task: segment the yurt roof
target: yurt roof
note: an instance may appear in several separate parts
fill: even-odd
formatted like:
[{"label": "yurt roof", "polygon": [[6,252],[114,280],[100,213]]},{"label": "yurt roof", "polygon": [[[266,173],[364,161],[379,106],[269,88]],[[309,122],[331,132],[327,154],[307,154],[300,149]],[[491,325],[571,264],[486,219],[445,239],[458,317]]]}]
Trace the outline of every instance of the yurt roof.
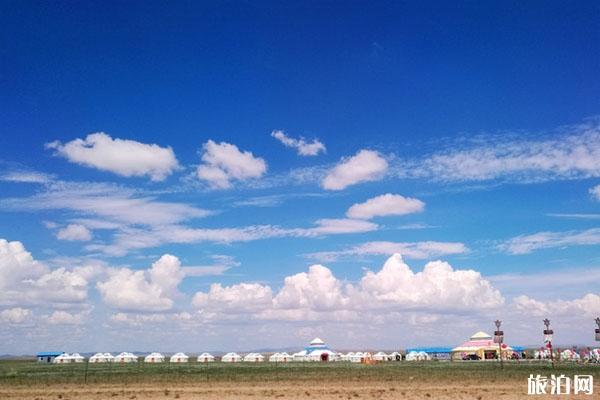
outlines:
[{"label": "yurt roof", "polygon": [[492,339],[491,335],[488,334],[482,331],[479,331],[470,337],[470,340],[481,340]]},{"label": "yurt roof", "polygon": [[325,343],[324,341],[317,337],[310,342],[310,344],[311,346],[316,345],[324,345]]}]

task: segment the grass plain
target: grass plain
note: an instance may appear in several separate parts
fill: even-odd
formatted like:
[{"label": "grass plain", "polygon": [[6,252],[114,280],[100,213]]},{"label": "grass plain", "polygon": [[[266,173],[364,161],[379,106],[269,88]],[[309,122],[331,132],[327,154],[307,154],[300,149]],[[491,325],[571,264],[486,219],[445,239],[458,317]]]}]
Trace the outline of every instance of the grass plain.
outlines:
[{"label": "grass plain", "polygon": [[553,368],[548,362],[506,362],[503,368],[496,362],[388,362],[371,365],[344,363],[247,363],[227,364],[223,363],[147,364],[143,363],[125,364],[78,364],[50,365],[28,360],[1,360],[0,365],[0,399],[7,399],[141,399],[250,399],[270,398],[307,399],[393,399],[397,398],[414,399],[518,399],[527,397],[527,379],[530,374],[555,375],[564,374],[571,378],[575,375],[593,375],[596,399],[599,393],[600,365],[567,363],[559,363]]}]

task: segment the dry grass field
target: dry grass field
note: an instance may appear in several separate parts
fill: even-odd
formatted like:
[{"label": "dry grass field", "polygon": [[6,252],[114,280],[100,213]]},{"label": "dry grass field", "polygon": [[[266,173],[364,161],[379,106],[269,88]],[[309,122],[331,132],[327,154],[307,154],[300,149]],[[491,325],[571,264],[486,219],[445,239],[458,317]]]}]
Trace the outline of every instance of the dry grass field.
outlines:
[{"label": "dry grass field", "polygon": [[359,365],[346,363],[230,364],[217,363],[207,364],[192,363],[180,365],[161,364],[97,365],[41,365],[33,361],[0,361],[0,399],[171,399],[254,399],[271,398],[294,399],[519,399],[527,397],[527,377],[532,374],[593,375],[595,380],[595,394],[590,398],[598,398],[600,377],[600,365],[560,364],[553,369],[546,363],[508,363],[502,370],[496,362],[392,362],[373,365]]}]

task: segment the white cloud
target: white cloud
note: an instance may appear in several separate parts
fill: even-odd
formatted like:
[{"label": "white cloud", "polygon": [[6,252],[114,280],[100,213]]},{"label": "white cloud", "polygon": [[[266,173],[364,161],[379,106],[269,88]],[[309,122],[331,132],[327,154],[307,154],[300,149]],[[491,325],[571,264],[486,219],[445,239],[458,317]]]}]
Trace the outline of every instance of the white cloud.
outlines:
[{"label": "white cloud", "polygon": [[319,237],[336,234],[346,234],[367,232],[376,230],[378,225],[368,221],[345,219],[322,219],[316,221],[314,227],[306,228],[287,228],[270,225],[263,225],[229,228],[194,228],[178,225],[167,225],[154,227],[150,229],[124,228],[115,234],[115,241],[111,244],[97,244],[85,246],[89,251],[100,251],[110,255],[121,256],[132,250],[136,250],[154,247],[170,243],[190,243],[211,242],[227,244],[237,242],[245,242],[272,238],[295,237]]},{"label": "white cloud", "polygon": [[97,287],[105,303],[117,309],[137,311],[165,311],[171,309],[174,303],[174,297],[177,293],[177,287],[182,280],[184,276],[179,259],[174,256],[166,254],[154,263],[148,271],[140,270],[135,271],[128,268],[115,269],[108,272],[109,278],[105,281],[97,283]]},{"label": "white cloud", "polygon": [[595,245],[600,244],[600,228],[593,228],[588,230],[578,231],[554,232],[539,232],[534,234],[517,236],[503,243],[498,248],[509,253],[517,255],[530,253],[536,250],[552,248],[563,248],[572,246]]},{"label": "white cloud", "polygon": [[583,316],[592,319],[600,315],[600,295],[589,293],[581,298],[572,300],[564,300],[542,301],[536,300],[524,295],[514,298],[513,301],[516,309],[523,313],[540,317],[563,316]]},{"label": "white cloud", "polygon": [[498,308],[504,303],[503,296],[479,273],[472,270],[454,270],[448,263],[437,261],[428,263],[422,272],[413,272],[397,254],[390,257],[378,272],[367,271],[357,284],[345,284],[333,275],[329,269],[321,265],[313,265],[305,272],[286,277],[283,286],[275,295],[269,286],[253,283],[242,283],[226,287],[214,283],[208,292],[198,292],[194,298],[193,304],[209,319],[230,318],[232,314],[246,314],[250,318],[262,320],[270,319],[289,320],[356,320],[383,316],[391,311],[398,312],[461,313],[465,311],[474,312]]},{"label": "white cloud", "polygon": [[13,324],[20,324],[24,322],[32,315],[30,310],[18,307],[7,309],[0,311],[0,321],[4,323]]},{"label": "white cloud", "polygon": [[388,163],[378,152],[370,150],[361,150],[355,155],[348,158],[344,158],[332,169],[328,173],[322,181],[322,188],[329,190],[341,190],[351,185],[363,182],[379,180],[384,176],[388,168]]},{"label": "white cloud", "polygon": [[400,254],[404,257],[412,259],[429,259],[440,256],[466,253],[470,250],[463,243],[457,242],[439,242],[433,241],[409,242],[372,241],[360,244],[344,250],[318,252],[306,254],[308,258],[319,260],[326,262],[332,262],[342,258],[347,258],[368,255],[385,255],[389,256],[396,253]]},{"label": "white cloud", "polygon": [[87,298],[87,287],[89,278],[93,275],[93,271],[86,267],[75,268],[71,271],[64,268],[51,269],[43,263],[36,261],[20,242],[16,241],[10,242],[0,238],[0,305],[54,304],[72,304],[84,302]]},{"label": "white cloud", "polygon": [[[109,184],[95,183],[55,182],[48,185],[44,191],[31,197],[17,198],[11,198],[0,200],[0,206],[7,210],[39,211],[44,210],[68,210],[84,215],[102,218],[104,223],[113,223],[113,228],[124,224],[159,225],[177,223],[188,219],[202,217],[209,215],[209,211],[190,206],[186,204],[158,201],[153,197],[140,195],[137,191],[120,186]],[[92,229],[98,228],[88,224],[89,220],[83,219],[78,223]]]},{"label": "white cloud", "polygon": [[425,178],[448,182],[465,181],[480,181],[498,179],[504,179],[510,181],[544,181],[552,179],[578,179],[600,176],[600,129],[599,120],[595,119],[584,123],[559,129],[553,134],[543,134],[544,139],[523,139],[524,135],[487,135],[483,137],[476,137],[469,140],[456,141],[447,149],[439,151],[421,160],[402,160],[393,168],[396,175],[400,177]]},{"label": "white cloud", "polygon": [[88,241],[92,239],[92,235],[91,231],[84,226],[79,224],[70,224],[65,227],[59,230],[56,235],[58,239],[62,240],[71,241]]},{"label": "white cloud", "polygon": [[600,185],[596,185],[598,186],[593,187],[590,189],[590,193],[594,199],[599,200],[600,202]]},{"label": "white cloud", "polygon": [[47,322],[54,325],[79,325],[83,323],[83,313],[71,313],[61,310],[57,310],[50,315],[46,317]]},{"label": "white cloud", "polygon": [[368,219],[379,216],[398,215],[403,215],[421,212],[424,210],[425,204],[420,200],[389,193],[369,199],[365,202],[355,204],[349,208],[346,214],[349,218]]},{"label": "white cloud", "polygon": [[0,175],[0,181],[12,182],[19,183],[36,183],[41,184],[48,183],[55,178],[51,175],[34,171],[11,171]]},{"label": "white cloud", "polygon": [[294,148],[297,150],[298,155],[305,156],[316,156],[321,152],[325,153],[326,149],[323,143],[322,143],[316,138],[311,142],[306,142],[304,138],[297,139],[289,137],[281,130],[274,130],[270,135],[275,138],[287,147]]},{"label": "white cloud", "polygon": [[186,277],[191,277],[210,276],[221,275],[230,269],[241,265],[241,263],[235,260],[233,257],[225,255],[214,255],[211,257],[215,262],[211,265],[189,266],[182,267],[182,271]]},{"label": "white cloud", "polygon": [[224,142],[218,144],[209,139],[203,146],[201,159],[203,163],[197,169],[197,174],[198,178],[207,182],[212,188],[221,189],[231,188],[231,180],[237,180],[241,181],[249,179],[261,177],[267,170],[267,164],[262,158],[256,157],[249,151],[240,151],[237,146]]},{"label": "white cloud", "polygon": [[66,158],[71,162],[105,171],[112,172],[123,177],[142,176],[148,176],[154,181],[162,181],[179,167],[178,162],[171,147],[161,147],[155,144],[146,144],[131,140],[112,138],[104,132],[90,134],[84,139],[76,139],[64,144],[58,141],[48,143],[45,147],[56,150],[56,154]]}]

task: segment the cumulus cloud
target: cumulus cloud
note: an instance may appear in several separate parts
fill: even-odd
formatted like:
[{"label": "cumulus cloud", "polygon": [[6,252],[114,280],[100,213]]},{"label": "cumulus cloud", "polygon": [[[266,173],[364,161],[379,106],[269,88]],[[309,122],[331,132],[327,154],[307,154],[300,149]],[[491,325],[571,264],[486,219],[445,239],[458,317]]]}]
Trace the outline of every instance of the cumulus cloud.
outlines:
[{"label": "cumulus cloud", "polygon": [[71,304],[84,302],[87,298],[87,289],[88,281],[94,273],[91,268],[83,267],[75,268],[71,271],[64,268],[51,269],[44,264],[34,259],[31,254],[25,248],[22,243],[17,241],[9,242],[4,239],[0,239],[0,305],[54,304]]},{"label": "cumulus cloud", "polygon": [[600,313],[600,295],[589,293],[579,299],[567,300],[539,301],[524,295],[513,298],[513,302],[517,310],[523,313],[539,317],[558,316],[582,316],[590,318],[596,318]]},{"label": "cumulus cloud", "polygon": [[404,257],[412,259],[429,259],[442,256],[467,253],[469,250],[465,244],[458,242],[438,242],[434,241],[408,242],[374,241],[364,243],[345,249],[337,251],[328,251],[309,253],[305,257],[326,262],[332,262],[337,260],[359,256],[372,255],[384,255],[389,256],[396,253],[400,254]]},{"label": "cumulus cloud", "polygon": [[92,239],[92,234],[90,230],[84,226],[79,224],[70,224],[65,227],[59,230],[56,235],[58,239],[62,240],[71,241],[88,241]]},{"label": "cumulus cloud", "polygon": [[206,181],[212,188],[221,189],[231,188],[233,179],[241,181],[260,177],[267,171],[267,164],[262,158],[256,157],[249,151],[240,151],[236,145],[230,144],[225,142],[217,143],[210,140],[203,144],[201,157],[202,163],[197,169],[197,177],[201,180]]},{"label": "cumulus cloud", "polygon": [[305,156],[316,156],[321,152],[325,153],[326,149],[323,143],[322,143],[316,138],[311,142],[306,142],[304,138],[296,139],[288,136],[281,130],[274,130],[270,135],[275,138],[287,147],[293,148],[297,150],[298,155]]},{"label": "cumulus cloud", "polygon": [[31,315],[31,311],[30,310],[18,307],[7,309],[0,311],[0,321],[4,323],[11,324],[20,324],[28,320]]},{"label": "cumulus cloud", "polygon": [[58,141],[48,143],[45,147],[56,150],[56,155],[61,156],[74,163],[89,167],[111,172],[124,177],[141,176],[149,176],[152,181],[162,181],[180,166],[171,147],[161,147],[155,144],[146,144],[131,140],[112,138],[107,133],[99,132],[88,135],[85,139],[75,139],[64,144]]},{"label": "cumulus cloud", "polygon": [[593,198],[600,201],[600,185],[599,185],[592,187],[589,192]]},{"label": "cumulus cloud", "polygon": [[384,175],[388,168],[388,163],[377,151],[367,150],[361,150],[355,155],[348,158],[344,158],[332,169],[327,174],[322,182],[322,188],[329,190],[342,190],[349,186],[363,182],[380,180]]},{"label": "cumulus cloud", "polygon": [[182,280],[184,276],[179,259],[174,256],[166,254],[154,263],[149,270],[134,270],[127,268],[114,269],[108,272],[108,280],[97,283],[97,287],[105,303],[117,309],[137,311],[165,311],[171,309],[174,303],[174,297],[177,293],[177,287]]},{"label": "cumulus cloud", "polygon": [[212,285],[209,291],[196,293],[193,304],[204,314],[212,319],[229,318],[231,314],[248,314],[249,318],[264,320],[270,319],[295,320],[317,320],[334,318],[338,320],[361,318],[391,311],[402,312],[475,312],[497,308],[504,303],[503,296],[479,273],[472,270],[455,270],[447,262],[437,261],[428,263],[421,272],[414,272],[402,259],[400,255],[396,254],[388,259],[378,272],[367,271],[357,284],[346,283],[335,277],[329,268],[319,265],[312,265],[308,270],[285,278],[283,286],[275,295],[269,286],[253,283],[242,283],[226,287],[216,284]]},{"label": "cumulus cloud", "polygon": [[420,200],[389,193],[369,199],[362,203],[357,203],[350,207],[346,214],[349,218],[368,219],[379,216],[402,215],[421,212],[424,210],[425,204]]},{"label": "cumulus cloud", "polygon": [[557,248],[562,248],[574,246],[595,245],[600,244],[600,228],[593,228],[588,230],[578,231],[554,232],[540,232],[529,235],[523,235],[512,238],[505,242],[499,245],[500,249],[514,255],[526,254],[540,249]]}]

